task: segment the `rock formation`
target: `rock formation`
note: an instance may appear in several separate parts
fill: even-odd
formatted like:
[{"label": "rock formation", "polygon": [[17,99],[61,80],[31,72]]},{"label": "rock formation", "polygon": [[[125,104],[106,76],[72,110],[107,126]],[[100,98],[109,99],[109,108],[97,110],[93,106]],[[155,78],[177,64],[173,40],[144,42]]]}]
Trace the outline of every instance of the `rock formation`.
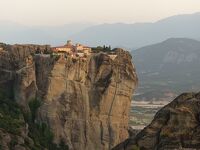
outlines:
[{"label": "rock formation", "polygon": [[0,52],[0,85],[3,86],[9,90],[13,90],[13,97],[22,108],[26,112],[30,111],[28,105],[29,101],[35,97],[41,100],[42,104],[37,114],[36,122],[41,123],[46,123],[51,129],[54,135],[54,142],[58,143],[62,141],[69,146],[69,149],[76,150],[93,150],[106,150],[110,149],[127,138],[128,136],[128,129],[129,113],[132,94],[137,83],[137,78],[134,67],[131,62],[131,55],[127,52],[121,49],[115,49],[114,51],[117,56],[113,61],[107,53],[94,53],[86,59],[73,59],[69,57],[65,59],[63,58],[56,61],[55,57],[48,55],[35,55],[35,51],[50,51],[50,46],[24,45],[16,45],[12,46],[8,45],[3,45],[5,50]]},{"label": "rock formation", "polygon": [[8,89],[9,88],[13,87],[15,100],[25,109],[29,108],[28,107],[28,101],[33,98],[36,97],[37,88],[36,81],[36,71],[35,66],[34,55],[37,50],[42,51],[50,51],[50,47],[49,46],[29,45],[12,45],[14,46],[8,45],[4,45],[4,51],[0,52],[0,74],[1,72],[0,79],[0,83],[4,85],[8,85]]},{"label": "rock formation", "polygon": [[176,98],[176,99],[157,112],[151,124],[145,128],[138,134],[135,137],[131,137],[112,149],[115,150],[159,150],[182,149],[195,150],[200,149],[200,108],[200,93],[184,93]]},{"label": "rock formation", "polygon": [[132,93],[135,87],[137,80],[135,72],[131,62],[131,58],[129,54],[120,49],[115,51],[118,56],[113,62],[108,55],[102,53],[96,54],[85,61],[80,59],[73,61],[70,57],[65,61],[61,61],[55,64],[48,79],[48,88],[44,100],[44,104],[40,109],[40,119],[50,125],[55,135],[55,141],[65,140],[71,149],[89,149],[87,150],[95,149],[97,150],[110,149],[128,136],[127,127],[128,129],[129,113]]}]

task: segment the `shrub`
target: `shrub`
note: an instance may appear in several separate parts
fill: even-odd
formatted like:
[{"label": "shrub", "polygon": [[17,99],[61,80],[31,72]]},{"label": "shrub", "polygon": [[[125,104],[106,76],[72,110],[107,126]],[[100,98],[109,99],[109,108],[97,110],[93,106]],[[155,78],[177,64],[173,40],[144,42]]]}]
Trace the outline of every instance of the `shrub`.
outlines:
[{"label": "shrub", "polygon": [[0,92],[0,128],[2,128],[6,131],[10,133],[19,135],[20,133],[20,128],[24,125],[23,116],[19,107],[16,103],[15,101],[9,99],[5,92],[4,93],[1,89]]},{"label": "shrub", "polygon": [[29,106],[31,113],[30,111],[31,115],[31,121],[34,122],[36,118],[36,114],[38,109],[41,105],[41,101],[37,99],[34,99],[29,102]]},{"label": "shrub", "polygon": [[[38,109],[41,105],[41,101],[37,99],[34,99],[29,102],[30,113],[24,112],[23,112],[15,101],[10,99],[8,95],[2,90],[0,88],[0,128],[4,129],[7,132],[13,134],[13,137],[8,148],[13,149],[17,142],[15,135],[19,135],[20,137],[21,132],[21,128],[25,127],[25,124],[24,119],[29,125],[29,132],[28,136],[34,141],[34,145],[30,144],[28,139],[25,139],[25,143],[24,146],[29,148],[33,150],[41,150],[45,149],[52,150],[68,150],[68,146],[62,141],[59,145],[54,144],[53,141],[54,136],[50,129],[48,125],[44,123],[35,123],[36,116]],[[0,145],[0,150],[3,148]]]},{"label": "shrub", "polygon": [[132,150],[140,150],[140,148],[136,145],[135,144],[132,148]]},{"label": "shrub", "polygon": [[39,107],[41,106],[41,101],[37,99],[34,99],[29,102],[29,107],[31,111],[32,112],[24,114],[26,119],[29,124],[29,135],[33,140],[35,144],[35,146],[31,148],[34,149],[43,149],[47,148],[49,150],[67,150],[68,147],[63,143],[61,143],[61,149],[58,148],[60,147],[53,143],[53,138],[54,138],[53,134],[50,129],[46,123],[35,123],[36,115],[37,112]]},{"label": "shrub", "polygon": [[63,140],[62,139],[59,145],[59,150],[68,150],[69,148],[67,144],[66,146]]},{"label": "shrub", "polygon": [[9,149],[13,150],[15,146],[16,144],[17,146],[17,142],[18,143],[16,138],[12,138],[10,143],[9,144]]}]

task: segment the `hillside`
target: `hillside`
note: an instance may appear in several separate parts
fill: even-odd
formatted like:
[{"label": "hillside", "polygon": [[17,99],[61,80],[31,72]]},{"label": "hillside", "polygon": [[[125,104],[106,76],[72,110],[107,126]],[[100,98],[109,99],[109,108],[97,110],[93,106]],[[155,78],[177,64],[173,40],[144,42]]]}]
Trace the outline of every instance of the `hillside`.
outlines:
[{"label": "hillside", "polygon": [[20,43],[24,43],[29,44],[27,43],[40,44],[48,44],[57,45],[65,43],[68,38],[74,34],[79,32],[88,27],[92,25],[91,24],[83,23],[79,23],[69,24],[57,26],[28,26],[20,24],[14,22],[4,21],[0,21],[0,41],[3,42],[13,44]]},{"label": "hillside", "polygon": [[199,58],[200,56],[200,42],[196,40],[189,39],[183,38],[172,38],[157,44],[151,45],[132,51],[133,59],[136,66],[139,78],[140,83],[139,84],[138,94],[135,99],[153,100],[154,99],[158,100],[160,98],[165,98],[170,99],[179,94],[186,91],[198,91],[200,87],[200,80],[198,76],[200,73],[200,68],[199,70],[200,62]]},{"label": "hillside", "polygon": [[87,23],[81,23],[69,24],[58,26],[33,26],[31,27],[11,22],[0,21],[0,41],[13,44],[18,43],[34,43],[47,44],[58,45],[66,42],[67,38],[68,39],[88,45],[94,46],[105,45],[110,45],[114,47],[123,47],[131,49],[136,49],[148,45],[160,42],[169,38],[184,37],[200,40],[200,32],[199,28],[200,24],[200,13],[194,13],[196,14],[178,15],[163,19],[153,23],[143,23],[127,24],[123,23],[105,24],[95,25]]},{"label": "hillside", "polygon": [[71,39],[85,43],[91,45],[104,45],[104,44],[121,47],[122,46],[130,48],[138,48],[143,46],[152,44],[160,42],[169,38],[184,37],[196,39],[200,39],[200,32],[199,28],[200,24],[200,13],[196,13],[196,14],[174,16],[160,20],[154,23],[147,23],[125,24],[121,23],[115,24],[104,24],[90,27],[71,37]]}]

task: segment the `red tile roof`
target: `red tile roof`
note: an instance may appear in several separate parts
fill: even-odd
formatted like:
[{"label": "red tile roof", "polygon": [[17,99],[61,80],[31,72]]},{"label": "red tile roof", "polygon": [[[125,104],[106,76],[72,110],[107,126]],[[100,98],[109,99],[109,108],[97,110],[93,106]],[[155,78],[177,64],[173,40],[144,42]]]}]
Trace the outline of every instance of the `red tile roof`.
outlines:
[{"label": "red tile roof", "polygon": [[53,47],[51,48],[75,48],[75,46],[71,45],[72,46],[66,45],[65,46],[61,46]]}]

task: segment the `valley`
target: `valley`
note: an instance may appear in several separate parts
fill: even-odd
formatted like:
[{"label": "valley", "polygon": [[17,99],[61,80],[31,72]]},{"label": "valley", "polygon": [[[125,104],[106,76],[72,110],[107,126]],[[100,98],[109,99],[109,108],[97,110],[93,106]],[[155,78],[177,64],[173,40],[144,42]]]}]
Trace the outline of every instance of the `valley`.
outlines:
[{"label": "valley", "polygon": [[134,100],[139,101],[169,101],[173,99],[180,94],[184,92],[198,92],[200,88],[200,81],[199,76],[200,72],[199,68],[200,64],[199,56],[200,58],[200,41],[195,40],[186,38],[171,38],[159,43],[143,47],[139,49],[132,51],[133,61],[136,67],[139,80],[139,85],[134,96]]},{"label": "valley", "polygon": [[167,104],[170,102],[168,101],[155,101],[151,102],[147,101],[132,101],[131,106],[130,118],[129,125],[135,130],[141,130],[145,127],[150,124],[153,119],[154,116],[157,112],[158,111]]}]

